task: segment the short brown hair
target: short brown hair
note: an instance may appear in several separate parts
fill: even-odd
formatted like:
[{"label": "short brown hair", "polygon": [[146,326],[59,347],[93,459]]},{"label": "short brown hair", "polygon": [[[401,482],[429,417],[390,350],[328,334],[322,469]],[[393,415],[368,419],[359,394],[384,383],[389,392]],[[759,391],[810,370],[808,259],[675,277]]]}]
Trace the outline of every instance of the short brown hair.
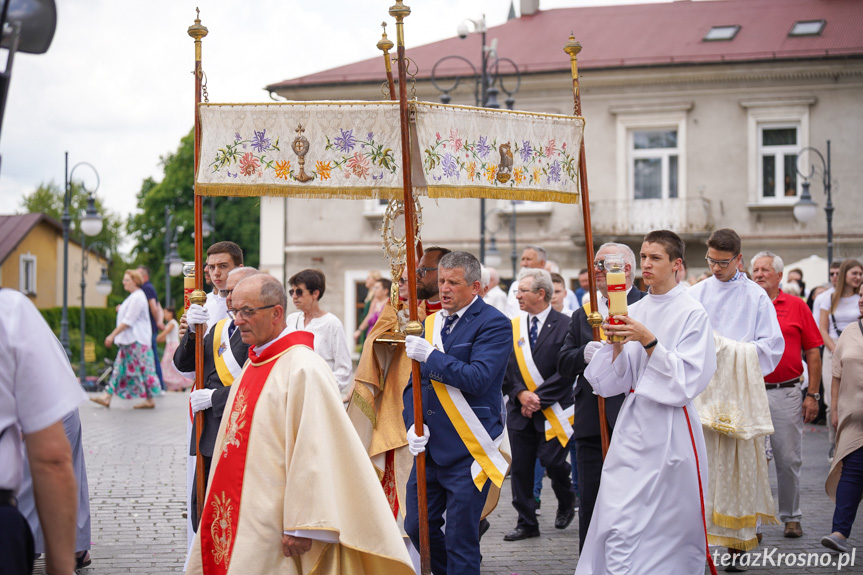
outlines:
[{"label": "short brown hair", "polygon": [[229,241],[220,241],[210,246],[207,251],[207,256],[215,254],[225,253],[230,255],[235,266],[243,266],[243,251],[236,243]]},{"label": "short brown hair", "polygon": [[650,232],[643,238],[643,242],[660,244],[664,248],[672,262],[678,259],[683,259],[685,251],[685,243],[677,234],[669,230],[655,230]]},{"label": "short brown hair", "polygon": [[124,273],[124,275],[129,275],[135,284],[139,287],[144,283],[143,277],[137,269],[127,269]]},{"label": "short brown hair", "polygon": [[735,256],[741,253],[741,240],[738,234],[734,230],[727,228],[714,231],[709,238],[707,242],[707,247],[719,251],[730,252]]},{"label": "short brown hair", "polygon": [[312,292],[319,291],[318,300],[321,299],[325,291],[326,284],[325,275],[320,270],[314,269],[306,269],[294,274],[287,282],[291,286],[305,285],[306,289]]},{"label": "short brown hair", "polygon": [[551,277],[552,283],[558,283],[564,285],[565,288],[566,284],[565,280],[561,274],[557,273],[551,273]]}]

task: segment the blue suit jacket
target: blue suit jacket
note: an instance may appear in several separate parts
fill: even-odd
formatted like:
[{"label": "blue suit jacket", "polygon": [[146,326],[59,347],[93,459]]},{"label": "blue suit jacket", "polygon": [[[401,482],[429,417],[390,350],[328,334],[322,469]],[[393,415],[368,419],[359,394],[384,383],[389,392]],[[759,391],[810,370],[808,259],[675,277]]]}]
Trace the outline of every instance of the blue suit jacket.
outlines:
[{"label": "blue suit jacket", "polygon": [[[438,465],[449,466],[470,455],[443,408],[431,384],[432,379],[459,389],[493,439],[503,432],[502,399],[502,385],[512,345],[512,329],[510,321],[498,310],[477,298],[459,319],[445,343],[444,353],[434,350],[421,368],[424,421],[429,429],[430,437],[426,453]],[[411,378],[403,394],[404,406],[403,416],[408,429],[414,422],[413,382]]]}]

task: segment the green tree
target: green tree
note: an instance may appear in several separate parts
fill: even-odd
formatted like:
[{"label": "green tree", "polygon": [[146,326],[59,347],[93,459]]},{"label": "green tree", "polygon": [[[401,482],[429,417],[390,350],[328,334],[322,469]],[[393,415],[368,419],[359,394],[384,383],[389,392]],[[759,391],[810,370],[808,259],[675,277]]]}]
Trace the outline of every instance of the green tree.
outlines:
[{"label": "green tree", "polygon": [[[136,265],[147,265],[151,271],[151,281],[160,295],[160,299],[164,299],[165,281],[164,267],[166,228],[166,211],[172,215],[172,226],[177,228],[175,239],[181,259],[187,261],[194,261],[194,242],[192,234],[194,226],[194,139],[191,131],[181,139],[178,150],[160,159],[164,174],[161,182],[157,183],[152,178],[145,179],[137,196],[139,212],[131,216],[127,224],[127,231],[135,240],[134,255]],[[203,198],[204,210],[203,217],[205,221],[215,220],[215,231],[204,239],[204,253],[209,245],[218,241],[227,240],[234,241],[243,248],[245,265],[259,266],[260,203],[258,198]],[[172,299],[176,306],[182,305],[182,278],[172,278],[171,283]]]}]

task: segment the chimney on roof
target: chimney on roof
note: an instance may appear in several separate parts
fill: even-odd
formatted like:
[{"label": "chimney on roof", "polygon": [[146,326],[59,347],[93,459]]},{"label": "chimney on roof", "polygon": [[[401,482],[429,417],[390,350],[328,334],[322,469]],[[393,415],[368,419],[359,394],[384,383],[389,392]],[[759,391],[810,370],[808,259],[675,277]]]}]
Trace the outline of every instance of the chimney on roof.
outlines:
[{"label": "chimney on roof", "polygon": [[520,0],[520,13],[522,17],[532,15],[539,11],[539,0]]}]

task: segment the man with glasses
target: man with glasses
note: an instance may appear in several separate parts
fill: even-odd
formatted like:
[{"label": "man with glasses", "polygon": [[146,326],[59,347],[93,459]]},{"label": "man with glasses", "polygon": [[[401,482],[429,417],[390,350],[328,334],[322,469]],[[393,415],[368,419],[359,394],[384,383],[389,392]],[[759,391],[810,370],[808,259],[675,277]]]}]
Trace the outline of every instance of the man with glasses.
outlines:
[{"label": "man with glasses", "polygon": [[[773,432],[763,377],[774,371],[783,356],[785,343],[774,306],[766,292],[737,269],[742,259],[740,236],[732,229],[721,229],[713,232],[707,242],[706,260],[713,276],[691,287],[688,293],[705,307],[717,338],[717,371],[706,392],[697,403],[700,415],[709,418],[730,416],[739,424],[733,434],[721,433],[706,425],[704,430],[709,462],[709,486],[706,498],[708,536],[711,543],[728,546],[734,560],[744,550],[757,546],[756,521],[774,522],[774,505],[768,475],[768,468],[764,446],[764,434]],[[740,526],[736,528],[719,526],[712,520],[721,516],[723,524]],[[734,561],[726,570],[746,569]],[[734,368],[738,365],[748,366],[740,370]],[[746,435],[752,439],[735,439]]]},{"label": "man with glasses", "polygon": [[[547,254],[545,249],[536,245],[529,245],[524,248],[521,258],[521,269],[544,269],[547,261]],[[518,285],[518,280],[514,277],[508,291],[506,311],[505,314],[511,319],[518,316],[521,310],[518,302],[516,296]]]},{"label": "man with glasses", "polygon": [[290,330],[286,324],[287,293],[277,279],[261,272],[238,282],[231,293],[232,316],[243,343],[249,347],[249,360],[240,377],[231,385],[224,418],[215,442],[218,446],[200,528],[190,552],[188,574],[215,573],[253,575],[311,571],[324,564],[328,573],[389,573],[404,575],[412,573],[410,560],[366,454],[343,409],[333,373],[313,347],[313,333]]},{"label": "man with glasses", "polygon": [[[603,463],[598,401],[591,384],[584,376],[584,371],[601,343],[593,341],[593,331],[587,320],[587,316],[591,311],[589,295],[585,294],[584,305],[573,314],[566,338],[558,356],[558,370],[561,375],[576,378],[573,394],[575,401],[574,409],[573,442],[579,489],[579,549],[582,549],[592,517],[599,489]],[[605,258],[612,255],[623,256],[628,306],[642,299],[646,294],[633,287],[633,277],[637,267],[634,253],[627,245],[616,243],[607,243],[600,246],[594,258],[594,267],[596,275],[596,285],[602,297],[597,300],[599,314],[605,319],[608,315],[608,292],[606,278]],[[613,429],[624,398],[622,394],[605,399],[606,417],[610,434]],[[600,331],[601,340],[605,341],[605,334]]]},{"label": "man with glasses", "polygon": [[[191,413],[203,412],[203,423],[200,441],[200,446],[204,467],[204,476],[206,484],[214,451],[216,437],[232,383],[238,378],[247,359],[248,349],[234,323],[234,316],[216,321],[203,338],[204,362],[204,388],[190,392]],[[173,362],[177,369],[189,372],[194,371],[196,342],[193,331],[185,334],[174,355]],[[254,267],[240,267],[232,270],[218,281],[223,285],[227,313],[232,316],[232,291],[241,280],[259,273]],[[193,531],[197,530],[198,522],[196,505],[197,495],[197,485],[193,480],[191,490],[190,506]],[[195,432],[196,422],[193,417],[189,456],[196,457]]]}]

